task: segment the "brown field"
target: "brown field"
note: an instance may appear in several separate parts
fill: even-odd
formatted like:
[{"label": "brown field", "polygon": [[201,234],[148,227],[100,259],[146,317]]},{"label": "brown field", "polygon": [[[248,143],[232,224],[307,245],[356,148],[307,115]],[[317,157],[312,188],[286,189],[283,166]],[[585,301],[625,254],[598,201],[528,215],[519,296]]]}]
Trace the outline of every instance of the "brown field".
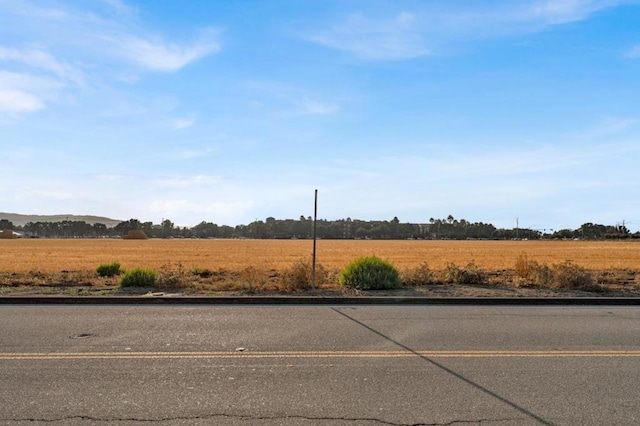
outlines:
[{"label": "brown field", "polygon": [[[242,288],[266,290],[281,290],[280,276],[298,260],[311,260],[312,241],[307,240],[86,240],[19,239],[15,240],[0,240],[0,285],[8,286],[27,285],[49,285],[53,283],[83,283],[89,286],[117,284],[117,280],[97,281],[95,270],[99,264],[118,262],[125,268],[144,267],[162,271],[172,279],[179,275],[188,281],[190,288],[225,290]],[[470,263],[500,280],[493,283],[510,285],[517,260],[522,255],[541,264],[552,265],[570,261],[613,281],[619,281],[620,271],[626,274],[622,280],[636,288],[638,283],[635,277],[640,275],[640,242],[548,241],[413,241],[321,240],[317,243],[317,262],[329,271],[336,271],[360,256],[375,255],[391,262],[402,272],[426,263],[432,271],[442,270],[449,263],[463,267]],[[190,272],[195,268],[215,271],[217,276],[194,287]],[[334,288],[337,281],[334,273],[331,284]],[[260,282],[255,288],[251,281]]]},{"label": "brown field", "polygon": [[[249,266],[258,268],[279,270],[287,267],[297,260],[311,258],[312,242],[307,240],[69,240],[22,239],[18,240],[0,240],[0,272],[20,272],[33,271],[48,272],[94,270],[99,264],[117,261],[125,268],[142,267],[156,268],[179,264],[188,269],[195,267],[212,269],[241,270]],[[358,256],[375,255],[391,262],[401,269],[415,267],[426,261],[432,269],[442,269],[448,262],[463,266],[472,261],[481,269],[492,271],[513,269],[518,256],[526,254],[529,259],[548,264],[560,263],[568,260],[592,270],[615,269],[635,269],[640,267],[640,242],[542,241],[409,241],[319,240],[317,244],[317,261],[328,268],[341,268]]]}]

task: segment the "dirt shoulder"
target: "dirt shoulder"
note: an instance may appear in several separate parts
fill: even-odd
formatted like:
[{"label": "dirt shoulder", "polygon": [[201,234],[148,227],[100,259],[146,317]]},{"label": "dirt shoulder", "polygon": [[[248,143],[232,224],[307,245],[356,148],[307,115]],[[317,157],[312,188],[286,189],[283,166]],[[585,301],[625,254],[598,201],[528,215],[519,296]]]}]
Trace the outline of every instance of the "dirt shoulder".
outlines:
[{"label": "dirt shoulder", "polygon": [[[407,286],[394,290],[362,291],[344,289],[336,284],[323,284],[314,291],[283,285],[283,275],[274,270],[262,271],[248,268],[242,271],[218,271],[207,276],[194,275],[192,271],[176,270],[165,270],[160,272],[157,283],[153,288],[122,288],[119,284],[119,277],[100,277],[93,271],[64,271],[53,273],[32,272],[16,273],[0,272],[0,296],[42,296],[51,295],[74,296],[142,296],[155,295],[178,296],[293,296],[344,297],[388,296],[393,297],[466,298],[487,298],[502,297],[506,298],[547,297],[553,298],[576,297],[640,297],[640,275],[635,271],[624,270],[614,271],[609,270],[594,273],[596,285],[588,287],[587,291],[583,288],[562,288],[557,286],[545,287],[519,280],[514,271],[498,271],[486,274],[482,283],[448,284],[437,282]],[[333,276],[327,282],[337,284],[337,277]]]}]

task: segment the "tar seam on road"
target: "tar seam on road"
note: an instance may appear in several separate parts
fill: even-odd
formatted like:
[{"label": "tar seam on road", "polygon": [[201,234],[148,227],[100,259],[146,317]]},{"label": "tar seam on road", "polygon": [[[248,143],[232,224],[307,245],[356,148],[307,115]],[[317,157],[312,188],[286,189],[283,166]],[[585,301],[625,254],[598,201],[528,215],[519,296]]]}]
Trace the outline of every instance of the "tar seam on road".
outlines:
[{"label": "tar seam on road", "polygon": [[544,419],[530,411],[477,383],[465,377],[461,374],[441,364],[434,360],[378,331],[362,322],[352,317],[336,308],[332,307],[330,309],[342,316],[354,322],[381,337],[422,359],[468,384],[510,406],[522,413],[534,419],[541,424],[549,426],[555,426],[549,421]]}]

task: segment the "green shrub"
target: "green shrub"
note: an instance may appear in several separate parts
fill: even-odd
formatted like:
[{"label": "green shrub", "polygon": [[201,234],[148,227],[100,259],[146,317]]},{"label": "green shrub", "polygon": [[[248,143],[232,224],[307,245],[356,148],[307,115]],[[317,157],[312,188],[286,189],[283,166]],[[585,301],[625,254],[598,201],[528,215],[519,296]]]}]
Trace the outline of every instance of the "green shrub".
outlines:
[{"label": "green shrub", "polygon": [[398,270],[391,264],[375,256],[358,258],[347,266],[342,272],[339,278],[340,285],[351,288],[362,290],[393,289],[402,286],[402,281]]},{"label": "green shrub", "polygon": [[466,267],[462,268],[452,263],[448,263],[439,275],[442,282],[450,284],[485,284],[486,276],[483,271],[479,270],[474,263],[467,264]]},{"label": "green shrub", "polygon": [[123,287],[151,287],[155,285],[157,278],[156,272],[152,270],[148,269],[140,268],[135,268],[135,269],[126,271],[121,279],[120,284]]},{"label": "green shrub", "polygon": [[111,277],[122,273],[121,265],[117,262],[111,262],[113,263],[103,264],[99,265],[96,269],[97,274],[102,277]]}]

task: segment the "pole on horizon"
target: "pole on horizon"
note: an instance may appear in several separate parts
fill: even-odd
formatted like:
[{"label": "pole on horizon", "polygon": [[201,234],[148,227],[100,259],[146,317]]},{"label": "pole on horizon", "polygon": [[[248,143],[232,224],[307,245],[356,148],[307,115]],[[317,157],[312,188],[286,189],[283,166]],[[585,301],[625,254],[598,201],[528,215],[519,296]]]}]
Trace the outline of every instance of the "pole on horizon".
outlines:
[{"label": "pole on horizon", "polygon": [[315,192],[314,205],[314,210],[313,233],[313,243],[312,266],[312,290],[315,291],[316,283],[316,256],[317,226],[317,207],[318,191],[316,188]]}]

